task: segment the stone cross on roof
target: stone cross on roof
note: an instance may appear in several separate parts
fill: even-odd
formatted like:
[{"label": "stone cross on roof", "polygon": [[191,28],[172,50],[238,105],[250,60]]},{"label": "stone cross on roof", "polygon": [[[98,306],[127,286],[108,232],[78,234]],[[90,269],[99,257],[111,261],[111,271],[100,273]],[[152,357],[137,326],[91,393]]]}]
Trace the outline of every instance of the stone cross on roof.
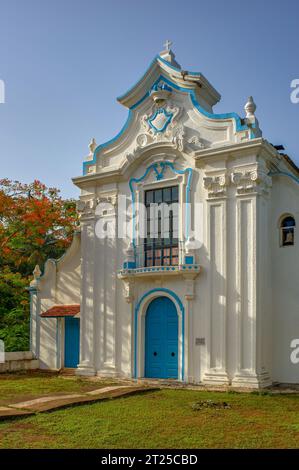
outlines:
[{"label": "stone cross on roof", "polygon": [[169,51],[172,44],[173,43],[169,40],[166,40],[165,45],[164,43],[165,49],[165,50]]},{"label": "stone cross on roof", "polygon": [[166,40],[164,46],[165,49],[160,53],[160,57],[165,60],[171,64],[175,67],[180,69],[181,68],[177,61],[175,59],[175,55],[171,49],[172,43],[173,45],[172,41],[168,40]]}]

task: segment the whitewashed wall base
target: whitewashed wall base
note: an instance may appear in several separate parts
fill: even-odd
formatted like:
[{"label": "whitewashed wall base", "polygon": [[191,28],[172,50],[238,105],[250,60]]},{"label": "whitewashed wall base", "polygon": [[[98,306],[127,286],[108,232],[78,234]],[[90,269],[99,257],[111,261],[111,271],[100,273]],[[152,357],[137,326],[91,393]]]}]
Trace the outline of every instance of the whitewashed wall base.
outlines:
[{"label": "whitewashed wall base", "polygon": [[96,373],[95,369],[93,367],[87,366],[80,364],[77,369],[76,371],[76,375],[85,376],[94,376]]},{"label": "whitewashed wall base", "polygon": [[97,370],[97,375],[100,376],[115,377],[119,376],[118,370],[113,366],[105,365],[98,371]]},{"label": "whitewashed wall base", "polygon": [[272,384],[272,380],[267,372],[265,372],[261,374],[255,374],[247,373],[249,374],[244,373],[236,374],[233,380],[232,381],[232,386],[234,387],[257,388],[264,388],[269,386]]},{"label": "whitewashed wall base", "polygon": [[226,372],[224,371],[208,371],[210,372],[206,372],[203,379],[203,383],[207,385],[229,385],[230,381]]}]

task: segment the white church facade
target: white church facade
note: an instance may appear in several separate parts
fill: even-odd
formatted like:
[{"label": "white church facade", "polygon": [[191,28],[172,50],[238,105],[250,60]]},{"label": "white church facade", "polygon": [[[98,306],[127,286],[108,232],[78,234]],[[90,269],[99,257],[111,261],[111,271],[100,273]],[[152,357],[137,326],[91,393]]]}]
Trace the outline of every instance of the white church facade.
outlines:
[{"label": "white church facade", "polygon": [[[290,361],[291,341],[299,336],[299,242],[295,227],[299,219],[299,170],[290,158],[263,138],[255,113],[256,107],[252,97],[247,100],[243,118],[235,113],[217,114],[212,110],[221,97],[203,74],[183,71],[167,43],[167,48],[156,57],[140,80],[117,101],[129,109],[127,122],[116,137],[101,146],[91,141],[90,152],[83,165],[83,175],[72,179],[82,192],[77,207],[80,217],[80,230],[75,233],[72,245],[60,260],[47,260],[43,274],[36,268],[31,286],[31,349],[44,369],[76,368],[76,374],[138,378],[170,379],[184,382],[258,388],[268,386],[275,382],[299,383],[299,366]],[[165,210],[151,210],[162,203]]]}]

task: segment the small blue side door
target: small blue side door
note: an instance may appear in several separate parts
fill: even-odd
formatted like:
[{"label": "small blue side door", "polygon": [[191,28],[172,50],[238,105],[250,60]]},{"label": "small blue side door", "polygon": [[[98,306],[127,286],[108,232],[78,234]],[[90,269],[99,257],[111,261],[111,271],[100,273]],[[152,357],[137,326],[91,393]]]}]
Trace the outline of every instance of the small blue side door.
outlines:
[{"label": "small blue side door", "polygon": [[65,334],[64,353],[65,357],[64,358],[64,367],[69,368],[76,368],[79,363],[79,350],[80,334],[79,319],[71,317],[65,317]]},{"label": "small blue side door", "polygon": [[169,378],[178,379],[178,317],[175,305],[168,297],[158,297],[149,304],[146,314],[145,325],[145,377],[154,378]]}]

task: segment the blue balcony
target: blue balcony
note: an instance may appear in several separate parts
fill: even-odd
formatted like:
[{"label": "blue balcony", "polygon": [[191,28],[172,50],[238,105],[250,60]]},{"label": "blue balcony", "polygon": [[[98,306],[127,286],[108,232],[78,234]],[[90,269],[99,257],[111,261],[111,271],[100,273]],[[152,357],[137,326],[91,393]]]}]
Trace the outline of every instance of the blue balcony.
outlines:
[{"label": "blue balcony", "polygon": [[131,277],[143,278],[146,277],[183,275],[186,276],[197,275],[200,271],[200,266],[195,261],[194,254],[186,253],[184,241],[177,244],[167,245],[168,244],[161,245],[153,243],[154,244],[144,244],[135,246],[130,255],[123,265],[123,267],[118,274],[119,278],[123,279]]}]

